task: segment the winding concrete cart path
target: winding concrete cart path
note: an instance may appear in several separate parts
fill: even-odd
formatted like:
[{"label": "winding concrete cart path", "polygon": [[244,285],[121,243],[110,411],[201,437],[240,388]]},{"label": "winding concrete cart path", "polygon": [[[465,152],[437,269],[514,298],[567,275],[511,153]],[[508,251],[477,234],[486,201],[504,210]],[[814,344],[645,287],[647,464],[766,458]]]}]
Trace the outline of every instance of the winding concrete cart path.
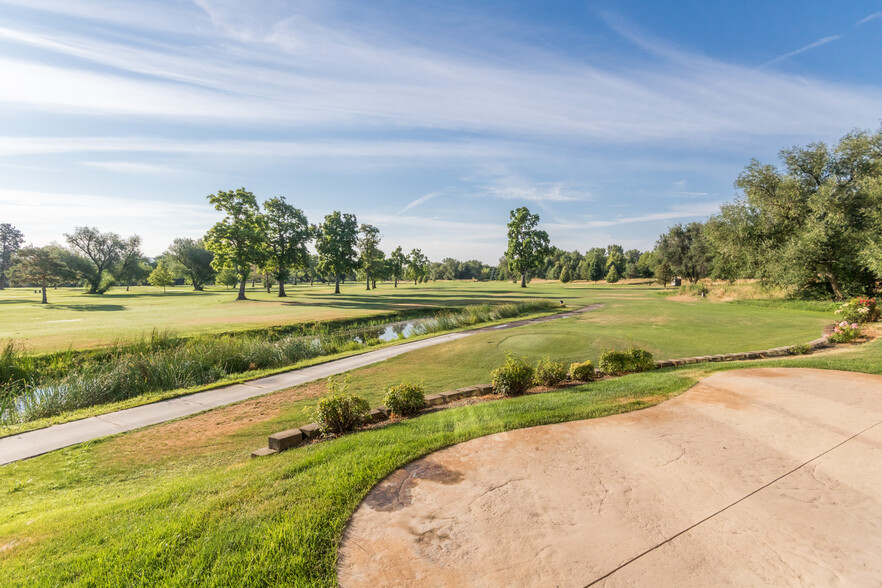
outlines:
[{"label": "winding concrete cart path", "polygon": [[594,304],[574,310],[532,319],[523,319],[504,324],[468,330],[401,344],[321,364],[250,381],[245,383],[223,387],[66,423],[16,435],[0,438],[0,465],[28,458],[76,444],[195,414],[206,410],[285,389],[330,376],[377,363],[408,352],[445,343],[479,333],[512,328],[570,317],[602,308],[604,304]]},{"label": "winding concrete cart path", "polygon": [[469,441],[427,456],[400,469],[373,489],[353,516],[341,546],[338,574],[341,586],[695,586],[880,585],[882,563],[882,377],[834,371],[799,369],[751,369],[714,374],[677,398],[645,410],[604,418],[518,430]]}]

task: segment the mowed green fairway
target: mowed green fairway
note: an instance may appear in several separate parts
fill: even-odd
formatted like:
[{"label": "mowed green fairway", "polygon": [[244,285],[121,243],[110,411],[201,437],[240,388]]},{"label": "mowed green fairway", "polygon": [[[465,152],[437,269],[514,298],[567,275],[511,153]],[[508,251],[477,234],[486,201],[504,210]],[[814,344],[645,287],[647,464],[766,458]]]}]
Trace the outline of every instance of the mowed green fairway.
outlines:
[{"label": "mowed green fairway", "polygon": [[248,289],[249,301],[235,301],[236,292],[228,289],[210,286],[205,292],[194,292],[190,286],[169,287],[166,293],[152,287],[116,288],[103,295],[86,295],[79,289],[68,288],[48,291],[50,305],[41,305],[33,289],[13,288],[0,291],[0,339],[12,339],[37,352],[100,346],[115,340],[136,338],[154,329],[174,331],[178,334],[213,333],[313,321],[356,317],[426,307],[464,306],[489,302],[504,302],[544,295],[557,295],[554,288],[522,290],[508,283],[437,282],[415,286],[411,283],[380,284],[378,289],[367,292],[363,283],[349,283],[341,286],[341,294],[333,295],[333,286],[317,285],[287,286],[288,298],[280,298],[260,288]]},{"label": "mowed green fairway", "polygon": [[660,357],[747,350],[807,341],[816,337],[825,321],[833,320],[831,315],[819,312],[722,304],[695,298],[690,302],[659,295],[660,287],[642,285],[532,284],[524,290],[508,282],[437,282],[415,286],[411,284],[383,284],[376,290],[365,292],[363,284],[345,284],[341,295],[333,295],[331,287],[322,285],[289,287],[289,297],[283,300],[258,288],[249,291],[250,301],[236,302],[234,291],[214,288],[197,293],[184,286],[169,289],[165,294],[155,288],[116,289],[102,296],[86,295],[75,289],[50,290],[50,305],[38,305],[38,294],[26,289],[0,290],[0,339],[12,339],[36,352],[98,346],[115,340],[135,338],[156,329],[184,334],[221,332],[318,320],[355,317],[418,308],[451,307],[540,297],[563,300],[570,308],[599,302],[607,305],[601,310],[576,319],[539,326],[498,337],[484,336],[465,343],[464,359],[480,349],[480,358],[495,361],[506,349],[534,357],[549,353],[567,361],[597,356],[601,348],[626,345],[630,340],[647,347]]}]

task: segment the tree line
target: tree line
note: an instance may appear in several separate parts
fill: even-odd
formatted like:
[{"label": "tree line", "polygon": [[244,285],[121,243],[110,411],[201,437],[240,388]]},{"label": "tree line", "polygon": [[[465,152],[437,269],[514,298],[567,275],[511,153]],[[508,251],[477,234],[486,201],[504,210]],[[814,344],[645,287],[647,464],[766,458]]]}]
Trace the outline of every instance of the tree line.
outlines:
[{"label": "tree line", "polygon": [[694,283],[705,278],[729,280],[754,279],[817,296],[874,295],[882,281],[882,131],[855,131],[842,138],[834,148],[819,142],[780,151],[780,166],[752,161],[736,179],[739,196],[706,221],[675,225],[658,238],[652,251],[627,250],[616,244],[588,249],[585,253],[551,247],[547,233],[538,228],[539,216],[522,207],[510,212],[507,250],[495,267],[476,260],[431,262],[418,248],[405,253],[400,246],[387,254],[380,249],[380,230],[370,224],[359,224],[354,214],[334,211],[317,224],[310,224],[303,212],[279,196],[259,205],[254,194],[242,188],[208,195],[209,202],[225,216],[200,239],[177,239],[154,261],[143,257],[139,236],[123,237],[91,227],[79,227],[65,237],[67,246],[23,247],[23,233],[8,223],[0,224],[0,289],[14,282],[42,286],[44,303],[48,284],[85,283],[88,293],[102,294],[115,285],[148,282],[162,288],[184,278],[196,291],[211,283],[238,287],[238,299],[244,299],[247,280],[259,281],[269,289],[278,283],[278,296],[286,296],[285,283],[332,281],[338,294],[341,281],[361,279],[369,291],[380,281],[415,281],[467,279],[519,281],[524,288],[531,277],[568,282],[650,278],[665,284],[676,276]]}]

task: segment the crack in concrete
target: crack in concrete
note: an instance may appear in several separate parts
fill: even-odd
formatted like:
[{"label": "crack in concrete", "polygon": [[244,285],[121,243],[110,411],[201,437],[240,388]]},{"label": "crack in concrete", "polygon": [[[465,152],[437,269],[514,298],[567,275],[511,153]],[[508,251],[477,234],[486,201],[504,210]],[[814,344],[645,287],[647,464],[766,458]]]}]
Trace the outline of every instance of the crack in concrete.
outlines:
[{"label": "crack in concrete", "polygon": [[882,423],[881,421],[867,427],[794,468],[742,497],[701,520],[682,530],[621,564],[612,570],[585,585],[585,588],[589,588],[608,578],[640,559],[701,525],[753,496],[763,490],[788,477],[824,456],[876,427]]}]

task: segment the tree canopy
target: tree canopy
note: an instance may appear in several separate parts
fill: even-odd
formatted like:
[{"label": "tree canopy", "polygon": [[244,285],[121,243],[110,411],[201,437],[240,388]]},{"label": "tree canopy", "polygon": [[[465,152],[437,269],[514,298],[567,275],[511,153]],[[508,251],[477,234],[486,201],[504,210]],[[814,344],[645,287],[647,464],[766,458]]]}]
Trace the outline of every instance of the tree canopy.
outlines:
[{"label": "tree canopy", "polygon": [[7,273],[11,266],[14,254],[19,250],[24,240],[23,233],[9,223],[0,223],[0,289],[4,289],[8,284]]},{"label": "tree canopy", "polygon": [[54,246],[47,246],[43,247],[26,247],[18,250],[11,273],[16,282],[22,284],[35,284],[40,286],[42,295],[41,304],[47,304],[47,287],[58,282],[72,277],[71,272],[62,259],[60,248]]},{"label": "tree canopy", "polygon": [[307,244],[311,240],[313,233],[302,210],[286,202],[285,197],[278,197],[267,200],[264,204],[264,215],[266,223],[268,249],[269,249],[268,268],[279,284],[278,297],[286,297],[284,286],[285,281],[289,279],[291,272],[308,266],[309,255],[307,249]]},{"label": "tree canopy", "polygon": [[549,239],[546,231],[535,229],[539,221],[539,214],[533,214],[524,206],[510,212],[510,221],[508,225],[508,248],[506,254],[510,271],[521,274],[521,287],[526,287],[526,278],[529,271],[539,266],[549,251]]},{"label": "tree canopy", "polygon": [[377,267],[382,260],[384,256],[383,252],[379,250],[380,234],[379,229],[372,225],[366,224],[362,224],[359,230],[358,246],[360,255],[359,264],[365,276],[366,286],[366,290],[371,290],[371,276],[382,272],[382,268]]},{"label": "tree canopy", "polygon": [[175,270],[183,274],[196,291],[202,291],[206,283],[214,279],[217,272],[211,265],[215,255],[206,248],[202,239],[176,238],[166,252],[166,256],[177,266]]},{"label": "tree canopy", "polygon": [[140,258],[140,237],[134,236],[124,241],[118,234],[111,232],[101,233],[96,227],[77,227],[73,233],[65,235],[67,241],[74,250],[80,253],[84,257],[77,259],[69,259],[68,263],[76,273],[78,277],[88,283],[88,294],[104,294],[114,283],[117,279],[113,274],[114,268],[121,262],[124,255],[136,255]]},{"label": "tree canopy", "polygon": [[707,237],[715,255],[715,276],[728,278],[751,277],[779,285],[792,286],[804,291],[825,292],[839,298],[854,294],[871,294],[882,277],[880,255],[882,248],[882,134],[881,130],[874,133],[856,131],[844,136],[833,149],[822,143],[782,150],[779,155],[780,167],[753,160],[738,177],[736,185],[743,193],[733,202],[725,205],[707,224]]},{"label": "tree canopy", "polygon": [[214,225],[206,234],[205,247],[215,254],[211,265],[218,271],[228,267],[234,270],[239,280],[239,288],[237,300],[246,300],[245,291],[246,281],[251,273],[253,265],[262,265],[268,257],[266,242],[266,222],[259,209],[255,196],[243,188],[232,191],[220,191],[207,197],[217,210],[226,214],[225,218]]},{"label": "tree canopy", "polygon": [[316,247],[318,254],[318,268],[320,272],[334,277],[335,283],[335,295],[340,293],[339,287],[341,276],[357,268],[357,256],[356,247],[358,239],[358,223],[354,214],[343,214],[336,210],[332,214],[326,215],[323,223],[317,228]]}]

